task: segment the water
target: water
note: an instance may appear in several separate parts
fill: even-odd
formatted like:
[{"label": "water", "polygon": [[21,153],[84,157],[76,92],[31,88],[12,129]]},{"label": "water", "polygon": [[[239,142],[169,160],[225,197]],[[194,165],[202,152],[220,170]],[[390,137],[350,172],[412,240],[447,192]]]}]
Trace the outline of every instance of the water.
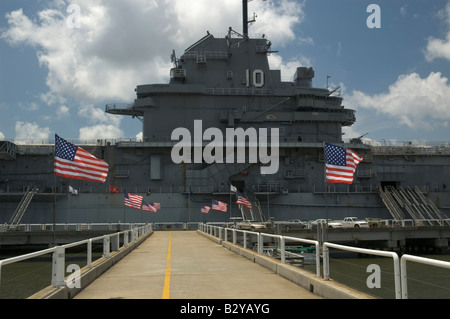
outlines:
[{"label": "water", "polygon": [[[394,266],[392,258],[382,257],[354,257],[348,257],[330,258],[330,278],[337,282],[378,298],[387,299],[396,299],[394,279]],[[408,278],[408,299],[450,299],[450,269],[426,265],[408,261],[406,265]],[[380,288],[369,288],[367,282],[368,278],[373,274],[372,270],[368,271],[369,265],[378,265],[380,268]],[[441,260],[450,262],[450,254],[444,254],[442,255],[419,255],[422,257]],[[305,265],[305,267],[308,271],[315,272],[315,266]],[[373,279],[368,281],[372,283]]]},{"label": "water", "polygon": [[[0,299],[24,299],[45,288],[51,285],[52,267],[52,252],[38,257],[15,263],[2,266],[1,272],[0,293]],[[66,249],[66,267],[71,264],[76,264],[81,268],[87,265],[87,251],[72,249]],[[32,252],[23,250],[13,251],[4,251],[0,250],[0,260],[12,257],[26,254]],[[101,247],[93,251],[93,261],[101,257]],[[70,273],[66,273],[68,276]]]}]

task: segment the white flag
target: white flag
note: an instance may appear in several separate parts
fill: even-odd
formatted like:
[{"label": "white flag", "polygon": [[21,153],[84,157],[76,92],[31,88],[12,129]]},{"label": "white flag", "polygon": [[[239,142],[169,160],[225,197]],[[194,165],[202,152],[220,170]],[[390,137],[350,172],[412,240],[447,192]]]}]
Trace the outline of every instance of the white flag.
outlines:
[{"label": "white flag", "polygon": [[230,185],[230,191],[235,192],[237,191],[236,187],[235,187],[232,185]]},{"label": "white flag", "polygon": [[69,193],[71,194],[78,195],[78,191],[69,185]]}]

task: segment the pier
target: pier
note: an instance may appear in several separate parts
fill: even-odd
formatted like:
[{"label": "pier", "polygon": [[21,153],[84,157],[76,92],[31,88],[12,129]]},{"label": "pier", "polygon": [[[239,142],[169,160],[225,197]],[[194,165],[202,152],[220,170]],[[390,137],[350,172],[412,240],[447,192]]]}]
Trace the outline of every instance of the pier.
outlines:
[{"label": "pier", "polygon": [[82,285],[80,289],[64,287],[50,287],[30,297],[30,299],[57,299],[61,298],[86,299],[325,299],[370,299],[370,296],[331,281],[326,281],[312,273],[291,265],[282,263],[278,260],[259,254],[251,249],[245,248],[198,230],[161,230],[154,231],[139,243],[133,250],[116,262],[110,261],[111,266],[106,270],[95,272],[95,267],[88,272],[95,274],[91,281],[81,280]]}]

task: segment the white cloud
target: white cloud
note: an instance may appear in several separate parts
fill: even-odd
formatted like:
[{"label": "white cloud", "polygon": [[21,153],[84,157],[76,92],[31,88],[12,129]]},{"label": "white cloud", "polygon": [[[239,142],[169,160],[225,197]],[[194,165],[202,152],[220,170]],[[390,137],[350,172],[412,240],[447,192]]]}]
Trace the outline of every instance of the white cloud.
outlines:
[{"label": "white cloud", "polygon": [[[424,130],[431,131],[449,127],[450,117],[450,109],[449,105],[450,97],[450,83],[448,83],[448,79],[438,72],[432,72],[428,77],[422,78],[416,73],[401,75],[396,82],[389,87],[389,91],[386,93],[371,95],[366,94],[360,91],[354,91],[343,98],[346,106],[352,109],[363,109],[374,110],[379,115],[387,116],[389,120],[395,120],[396,125],[403,125],[417,131]],[[370,123],[371,119],[366,119],[366,123]],[[387,122],[380,125],[388,124]]]},{"label": "white cloud", "polygon": [[117,127],[113,125],[95,125],[93,126],[80,128],[79,133],[79,138],[83,140],[107,139],[123,137],[123,131]]},{"label": "white cloud", "polygon": [[25,143],[31,138],[34,140],[47,140],[51,133],[50,129],[48,127],[44,128],[39,127],[38,123],[30,123],[18,121],[15,126],[16,135],[15,140],[14,138],[15,143]]},{"label": "white cloud", "polygon": [[69,107],[68,107],[65,105],[61,105],[57,110],[56,112],[58,119],[66,117],[70,115],[70,112]]},{"label": "white cloud", "polygon": [[[167,83],[171,66],[170,57],[172,50],[182,51],[203,36],[208,29],[218,37],[223,37],[230,27],[241,33],[242,23],[240,1],[219,1],[211,5],[211,0],[199,0],[191,1],[181,0],[167,1],[145,0],[99,0],[95,1],[83,0],[75,1],[80,9],[80,28],[70,28],[66,22],[72,22],[74,12],[67,12],[70,1],[54,0],[46,3],[47,8],[37,13],[35,17],[25,15],[21,8],[6,15],[8,28],[0,33],[0,38],[14,46],[25,45],[35,48],[39,65],[47,71],[46,83],[49,92],[43,92],[40,97],[47,105],[60,105],[57,111],[59,117],[70,113],[90,120],[94,130],[99,127],[105,128],[112,134],[117,134],[121,129],[111,130],[110,125],[120,126],[120,116],[107,116],[98,106],[102,101],[127,103],[135,99],[135,85],[150,83]],[[258,16],[257,22],[251,28],[251,32],[268,34],[271,41],[280,45],[295,38],[294,26],[303,20],[303,4],[293,0],[282,0],[277,2],[254,1],[249,3],[249,16],[255,12]],[[79,110],[70,112],[71,99]],[[84,128],[80,134],[89,135]]]},{"label": "white cloud", "polygon": [[438,15],[448,26],[448,30],[445,39],[438,39],[433,37],[429,37],[427,47],[425,51],[425,58],[430,62],[436,59],[441,58],[445,59],[450,60],[450,1],[444,9],[439,12]]}]

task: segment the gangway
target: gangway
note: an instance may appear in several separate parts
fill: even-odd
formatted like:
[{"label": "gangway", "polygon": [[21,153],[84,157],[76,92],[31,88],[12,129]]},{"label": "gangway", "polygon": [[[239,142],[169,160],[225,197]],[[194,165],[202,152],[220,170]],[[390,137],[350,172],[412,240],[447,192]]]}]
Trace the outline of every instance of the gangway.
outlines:
[{"label": "gangway", "polygon": [[38,190],[36,186],[34,186],[30,191],[30,187],[27,187],[27,190],[22,198],[22,199],[11,218],[8,224],[9,224],[9,229],[12,230],[16,229],[20,222],[31,201],[33,197],[37,192]]},{"label": "gangway", "polygon": [[387,186],[387,187],[379,189],[380,197],[390,212],[394,219],[399,220],[403,220],[407,214],[414,220],[417,225],[445,225],[444,224],[450,225],[448,218],[444,213],[441,213],[434,203],[430,199],[426,198],[417,186],[413,188],[409,187],[396,189],[395,187]]}]

